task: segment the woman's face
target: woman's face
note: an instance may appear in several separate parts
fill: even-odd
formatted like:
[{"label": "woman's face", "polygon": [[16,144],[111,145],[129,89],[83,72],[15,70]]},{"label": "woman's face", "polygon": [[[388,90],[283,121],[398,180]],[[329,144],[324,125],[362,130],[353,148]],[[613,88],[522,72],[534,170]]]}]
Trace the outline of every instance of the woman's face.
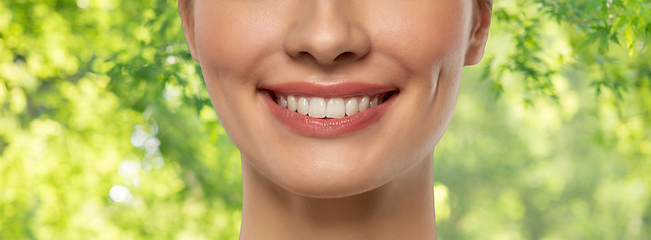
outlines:
[{"label": "woman's face", "polygon": [[289,191],[309,197],[342,197],[374,189],[392,180],[419,161],[428,160],[450,121],[456,101],[462,67],[482,56],[483,44],[476,44],[477,4],[470,0],[194,0],[192,10],[183,15],[185,31],[194,58],[200,63],[210,97],[222,124],[246,161],[264,176]]}]

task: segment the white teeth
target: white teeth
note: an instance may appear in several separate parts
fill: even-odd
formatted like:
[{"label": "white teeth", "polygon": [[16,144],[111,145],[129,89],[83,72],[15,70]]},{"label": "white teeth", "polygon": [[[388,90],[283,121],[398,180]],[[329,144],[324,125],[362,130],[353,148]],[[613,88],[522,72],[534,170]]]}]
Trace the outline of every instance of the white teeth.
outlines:
[{"label": "white teeth", "polygon": [[295,112],[297,109],[297,99],[292,95],[288,95],[287,98],[287,108],[291,111]]},{"label": "white teeth", "polygon": [[368,96],[364,96],[360,101],[359,106],[359,112],[363,111],[369,108],[370,106],[370,98]]},{"label": "white teeth", "polygon": [[321,97],[299,97],[292,95],[285,96],[279,95],[276,99],[276,103],[290,111],[316,118],[342,118],[346,116],[350,116],[376,106],[382,103],[382,99],[379,98],[379,95],[371,96],[365,96],[351,97],[346,99],[342,98],[337,98],[325,99]]},{"label": "white teeth", "polygon": [[320,118],[324,118],[326,115],[326,104],[323,98],[319,97],[311,97],[310,101],[309,102],[309,116],[311,117]]},{"label": "white teeth", "polygon": [[303,115],[307,115],[309,111],[309,105],[307,99],[303,97],[301,97],[298,102],[297,105],[297,109],[298,113],[302,114]]},{"label": "white teeth", "polygon": [[279,105],[281,105],[283,107],[287,107],[288,102],[287,101],[284,96],[281,96],[279,102],[280,100]]},{"label": "white teeth", "polygon": [[378,105],[378,97],[376,96],[371,100],[370,104],[370,108],[372,108]]},{"label": "white teeth", "polygon": [[358,113],[359,109],[359,104],[356,98],[352,98],[350,99],[349,99],[345,106],[345,114],[349,116]]},{"label": "white teeth", "polygon": [[345,109],[345,104],[343,99],[341,98],[333,98],[328,101],[326,109],[326,117],[333,118],[340,118],[344,117],[346,112]]}]

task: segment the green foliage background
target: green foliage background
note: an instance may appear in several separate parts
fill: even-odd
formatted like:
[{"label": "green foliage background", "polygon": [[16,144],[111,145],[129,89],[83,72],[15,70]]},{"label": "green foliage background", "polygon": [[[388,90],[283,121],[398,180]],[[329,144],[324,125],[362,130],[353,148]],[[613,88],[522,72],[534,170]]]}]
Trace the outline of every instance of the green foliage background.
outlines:
[{"label": "green foliage background", "polygon": [[[0,239],[237,239],[241,212],[241,176],[238,150],[230,142],[212,109],[197,64],[192,61],[184,41],[175,0],[9,0],[0,2]],[[497,0],[486,57],[480,65],[466,68],[455,116],[434,154],[438,227],[440,239],[651,239],[651,52],[648,45],[651,35],[651,3],[647,0]],[[123,197],[109,195],[113,188]]]}]

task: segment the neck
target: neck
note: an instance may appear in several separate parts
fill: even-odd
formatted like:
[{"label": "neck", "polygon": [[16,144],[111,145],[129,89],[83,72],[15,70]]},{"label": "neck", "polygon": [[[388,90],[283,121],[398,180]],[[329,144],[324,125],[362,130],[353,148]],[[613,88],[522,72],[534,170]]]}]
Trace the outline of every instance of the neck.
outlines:
[{"label": "neck", "polygon": [[436,239],[432,175],[433,173],[431,157],[425,158],[400,175],[378,188],[356,195],[339,198],[311,198],[292,193],[272,182],[257,170],[242,155],[243,185],[243,213],[240,240],[274,239],[333,239],[402,239],[427,240]]}]

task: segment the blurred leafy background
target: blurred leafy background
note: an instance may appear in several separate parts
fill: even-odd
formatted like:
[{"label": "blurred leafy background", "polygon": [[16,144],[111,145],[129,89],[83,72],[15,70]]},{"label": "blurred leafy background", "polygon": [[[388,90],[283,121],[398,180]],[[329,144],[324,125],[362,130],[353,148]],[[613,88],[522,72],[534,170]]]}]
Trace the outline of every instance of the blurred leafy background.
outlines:
[{"label": "blurred leafy background", "polygon": [[[0,239],[237,239],[241,213],[241,178],[239,153],[221,127],[207,95],[198,65],[192,61],[183,38],[176,0],[6,0],[0,2]],[[434,153],[437,220],[440,240],[469,239],[651,239],[651,52],[648,45],[651,35],[651,3],[647,0],[496,0],[487,54],[481,65],[465,68],[456,112],[449,129]]]}]

